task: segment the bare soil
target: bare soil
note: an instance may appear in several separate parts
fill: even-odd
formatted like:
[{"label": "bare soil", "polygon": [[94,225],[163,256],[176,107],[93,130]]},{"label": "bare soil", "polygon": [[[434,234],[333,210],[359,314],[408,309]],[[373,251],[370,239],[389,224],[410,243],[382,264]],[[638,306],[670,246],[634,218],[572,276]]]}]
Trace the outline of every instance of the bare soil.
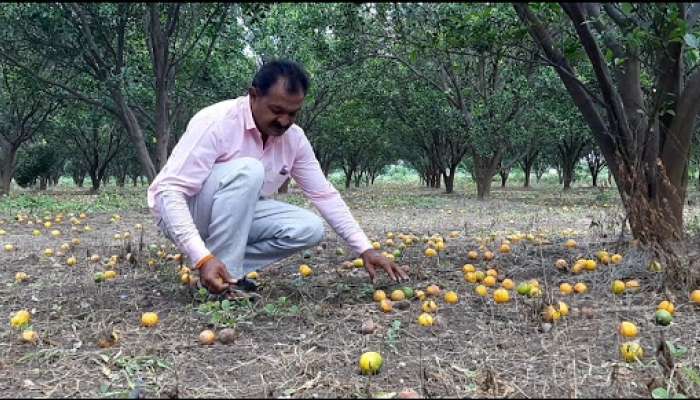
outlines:
[{"label": "bare soil", "polygon": [[[164,245],[166,254],[178,251],[159,233],[146,209],[124,210],[119,222],[110,222],[111,213],[89,215],[80,226],[91,225],[93,232],[72,233],[69,218],[51,228],[17,223],[12,215],[5,215],[3,243],[14,243],[16,250],[0,254],[0,314],[8,318],[0,330],[0,393],[8,397],[373,397],[411,389],[426,397],[650,397],[654,388],[665,387],[692,397],[700,395],[700,308],[688,302],[687,292],[665,292],[662,273],[648,271],[649,257],[621,232],[621,211],[617,202],[601,200],[597,189],[582,188],[563,195],[559,191],[495,189],[492,201],[480,202],[463,194],[447,195],[421,188],[385,187],[357,190],[344,195],[354,215],[372,239],[384,242],[387,232],[422,235],[443,234],[448,249],[435,258],[424,257],[425,242],[409,247],[397,262],[409,265],[412,280],[406,285],[420,290],[433,283],[459,294],[460,302],[451,306],[438,297],[438,324],[428,329],[417,324],[421,303],[413,299],[408,309],[382,313],[372,299],[372,289],[364,270],[343,268],[341,263],[355,257],[331,229],[319,247],[279,262],[258,273],[263,299],[251,306],[234,306],[236,343],[205,346],[198,343],[199,332],[208,328],[219,332],[223,327],[198,310],[203,300],[193,289],[180,283],[179,263],[148,249],[150,244]],[[544,296],[530,299],[511,291],[511,301],[503,306],[476,295],[461,273],[469,250],[479,250],[475,237],[493,234],[496,240],[488,247],[498,255],[492,262],[477,261],[477,269],[494,268],[517,283],[534,278],[539,280]],[[591,258],[601,249],[624,254],[623,264],[576,275],[554,269],[555,259]],[[626,363],[620,358],[618,324],[623,320],[635,322],[645,354],[641,362]],[[36,346],[20,342],[18,330],[10,328],[9,316],[22,308],[32,311],[32,326],[41,339]],[[539,245],[526,240],[512,245],[512,254],[498,254],[499,240],[516,231],[543,235],[549,243]],[[357,361],[364,351],[380,351],[385,362],[378,376],[361,376]],[[673,299],[677,313],[668,328],[654,324],[656,306],[662,299]],[[544,307],[565,300],[572,314],[549,326],[539,314]],[[615,297],[610,290],[613,279],[639,279],[641,290]],[[94,273],[105,270],[110,255],[120,255],[116,279],[96,284]],[[558,291],[560,282],[586,282],[589,293],[564,296]],[[44,257],[43,248],[55,249],[76,236],[82,241],[64,256]],[[139,326],[142,312],[157,311],[161,321],[154,329]],[[119,338],[112,347],[100,348],[97,340],[113,330]],[[314,276],[303,280],[296,271],[302,262],[314,268]],[[373,334],[361,334],[358,328],[369,319],[380,326]],[[700,242],[691,236],[686,256],[695,259]],[[295,190],[279,198],[305,205]],[[32,276],[29,282],[14,283],[15,273],[22,271]],[[578,241],[578,249],[568,250],[562,245],[569,237]],[[130,232],[131,239],[114,240],[114,233]],[[69,268],[64,260],[74,254],[79,264]],[[686,219],[699,215],[697,206],[690,206]],[[388,291],[398,287],[384,280],[378,286]],[[90,254],[102,255],[100,264],[87,261]],[[681,350],[669,356],[666,340]],[[51,238],[51,229],[61,229],[61,238]],[[32,237],[33,228],[42,230],[41,237]],[[454,230],[461,232],[458,238],[447,237]],[[146,266],[149,259],[158,260],[155,267]]]}]

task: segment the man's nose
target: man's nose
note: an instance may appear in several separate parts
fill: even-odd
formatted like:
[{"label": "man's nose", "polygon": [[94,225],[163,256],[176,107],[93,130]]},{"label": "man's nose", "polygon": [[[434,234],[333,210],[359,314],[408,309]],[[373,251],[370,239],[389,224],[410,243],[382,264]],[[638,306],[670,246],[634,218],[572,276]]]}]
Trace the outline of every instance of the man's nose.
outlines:
[{"label": "man's nose", "polygon": [[286,127],[290,125],[291,125],[291,117],[287,116],[282,116],[278,118],[278,122],[281,126]]}]

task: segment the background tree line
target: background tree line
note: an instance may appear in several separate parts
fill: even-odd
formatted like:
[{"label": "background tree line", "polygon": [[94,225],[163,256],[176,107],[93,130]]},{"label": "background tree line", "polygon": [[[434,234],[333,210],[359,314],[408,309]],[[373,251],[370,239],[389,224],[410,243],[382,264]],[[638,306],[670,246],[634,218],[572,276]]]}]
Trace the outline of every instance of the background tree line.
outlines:
[{"label": "background tree line", "polygon": [[608,167],[625,206],[634,235],[648,242],[682,236],[682,212],[690,179],[700,182],[697,123],[700,100],[699,44],[697,36],[700,5],[686,3],[660,4],[625,3],[451,4],[264,4],[61,3],[57,4],[3,4],[0,16],[0,103],[0,192],[8,193],[12,178],[20,185],[45,187],[68,175],[81,187],[88,176],[93,191],[110,178],[121,184],[151,181],[161,168],[192,115],[207,104],[244,94],[257,67],[268,58],[287,57],[302,63],[312,76],[312,87],[297,123],[305,129],[325,173],[335,170],[345,173],[345,186],[371,184],[385,166],[401,160],[415,169],[426,186],[454,191],[456,171],[466,170],[476,183],[477,197],[487,200],[495,176],[504,184],[513,168],[523,169],[526,187],[550,168],[557,169],[564,190],[570,188],[576,165],[584,158],[595,186],[601,169]]}]

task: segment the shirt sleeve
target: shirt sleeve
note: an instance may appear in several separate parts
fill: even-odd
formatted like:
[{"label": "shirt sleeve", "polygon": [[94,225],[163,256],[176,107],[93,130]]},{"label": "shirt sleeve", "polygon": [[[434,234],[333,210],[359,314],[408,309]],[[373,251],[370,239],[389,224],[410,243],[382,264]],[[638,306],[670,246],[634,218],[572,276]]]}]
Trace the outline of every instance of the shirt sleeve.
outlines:
[{"label": "shirt sleeve", "polygon": [[217,136],[218,123],[204,118],[194,117],[188,125],[187,129],[174,148],[166,164],[159,174],[159,179],[154,191],[154,201],[158,206],[158,210],[162,220],[162,227],[180,250],[186,253],[194,265],[206,255],[210,254],[195,225],[187,203],[187,198],[195,195],[201,188],[204,181],[209,175],[218,155]]},{"label": "shirt sleeve", "polygon": [[303,193],[319,211],[324,218],[335,231],[340,236],[349,244],[354,251],[360,254],[367,250],[372,248],[371,243],[352,215],[346,204],[338,192],[326,178],[323,173],[307,138],[302,134],[296,156],[291,171],[291,175],[300,187]]}]

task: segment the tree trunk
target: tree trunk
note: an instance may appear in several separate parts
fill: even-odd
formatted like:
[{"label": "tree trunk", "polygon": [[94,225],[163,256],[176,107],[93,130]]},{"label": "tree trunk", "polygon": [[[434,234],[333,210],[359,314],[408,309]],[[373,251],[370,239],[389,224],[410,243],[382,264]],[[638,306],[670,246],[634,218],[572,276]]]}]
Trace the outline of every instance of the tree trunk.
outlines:
[{"label": "tree trunk", "polygon": [[489,176],[490,177],[484,176],[480,176],[476,179],[477,187],[477,199],[482,201],[490,198],[491,185],[492,181],[493,175]]},{"label": "tree trunk", "polygon": [[6,150],[0,147],[0,195],[9,194],[12,180],[16,169],[16,162],[17,148],[13,146],[9,146]]},{"label": "tree trunk", "polygon": [[136,152],[136,155],[142,167],[143,172],[149,181],[152,182],[156,175],[156,170],[146,146],[143,131],[131,108],[127,104],[119,88],[111,88],[110,92],[115,103],[120,112],[119,116],[122,123],[130,138]]},{"label": "tree trunk", "polygon": [[501,187],[504,188],[505,188],[507,180],[508,179],[510,170],[508,169],[500,169],[498,173],[499,173],[501,180]]},{"label": "tree trunk", "polygon": [[122,174],[120,173],[115,177],[116,179],[116,184],[119,188],[123,188],[125,185],[126,178],[126,174]]},{"label": "tree trunk", "polygon": [[345,189],[349,189],[352,181],[352,176],[354,172],[354,170],[344,170],[345,174]]},{"label": "tree trunk", "polygon": [[39,190],[41,190],[42,191],[47,189],[47,185],[48,181],[47,177],[43,176],[39,178],[40,182]]},{"label": "tree trunk", "polygon": [[443,179],[445,184],[445,193],[448,194],[453,193],[454,189],[454,181],[456,173],[456,168],[450,168],[450,172],[448,175],[445,170],[442,174]]},{"label": "tree trunk", "polygon": [[572,168],[570,168],[565,165],[564,167],[563,165],[563,174],[562,178],[563,186],[564,190],[567,191],[571,189],[572,175],[573,173]]},{"label": "tree trunk", "polygon": [[90,192],[94,193],[98,192],[100,188],[102,179],[99,175],[98,171],[90,171],[89,174],[90,174],[91,182],[91,187]]}]

